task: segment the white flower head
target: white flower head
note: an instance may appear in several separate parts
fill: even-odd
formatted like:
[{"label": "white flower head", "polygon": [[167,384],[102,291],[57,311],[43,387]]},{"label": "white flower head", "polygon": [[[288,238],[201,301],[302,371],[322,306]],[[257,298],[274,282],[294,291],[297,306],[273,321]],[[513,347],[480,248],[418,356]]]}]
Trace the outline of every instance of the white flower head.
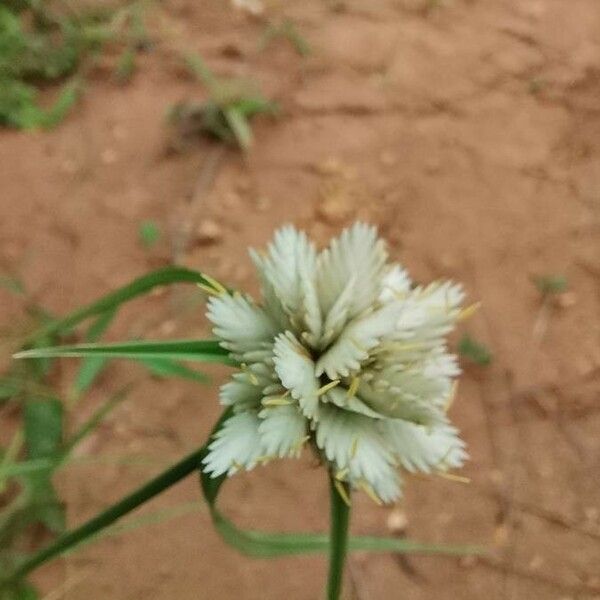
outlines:
[{"label": "white flower head", "polygon": [[461,304],[464,294],[460,286],[447,281],[415,286],[404,269],[389,262],[386,247],[373,226],[358,223],[347,229],[319,254],[305,234],[288,225],[277,231],[265,254],[251,252],[262,281],[262,301],[259,305],[246,295],[224,293],[209,300],[208,316],[221,343],[243,367],[221,388],[220,401],[235,411],[212,442],[203,467],[215,477],[255,467],[276,457],[297,457],[306,442],[310,442],[338,479],[361,488],[378,501],[391,502],[400,496],[399,466],[409,471],[435,472],[460,467],[467,457],[464,444],[446,416],[459,370],[455,356],[448,353],[445,338],[462,315]]}]

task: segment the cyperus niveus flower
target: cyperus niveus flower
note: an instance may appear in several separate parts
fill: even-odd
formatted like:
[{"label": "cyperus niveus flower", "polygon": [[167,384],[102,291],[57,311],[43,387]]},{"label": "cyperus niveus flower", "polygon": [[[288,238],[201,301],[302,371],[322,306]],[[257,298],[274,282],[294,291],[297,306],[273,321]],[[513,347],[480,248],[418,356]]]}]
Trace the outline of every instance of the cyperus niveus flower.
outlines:
[{"label": "cyperus niveus flower", "polygon": [[262,303],[255,303],[248,295],[223,293],[210,299],[208,314],[217,336],[242,367],[220,391],[221,404],[232,406],[234,412],[213,440],[203,468],[214,476],[249,469],[277,457],[297,457],[309,441],[339,480],[363,489],[378,501],[391,502],[400,496],[399,466],[411,472],[442,472],[462,465],[467,455],[456,430],[446,416],[459,370],[455,356],[447,351],[446,336],[465,313],[460,307],[464,295],[461,287],[450,282],[438,282],[425,286],[414,286],[403,267],[389,262],[385,243],[377,237],[376,228],[357,222],[319,254],[305,234],[290,226],[279,229],[265,254],[251,253],[262,281]]}]

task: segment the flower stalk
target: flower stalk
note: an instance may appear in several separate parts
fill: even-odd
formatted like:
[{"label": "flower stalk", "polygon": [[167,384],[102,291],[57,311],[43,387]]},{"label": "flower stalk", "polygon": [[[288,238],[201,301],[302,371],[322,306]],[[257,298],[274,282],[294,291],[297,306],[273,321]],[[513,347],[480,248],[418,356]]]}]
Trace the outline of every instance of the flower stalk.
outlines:
[{"label": "flower stalk", "polygon": [[[330,542],[329,571],[327,587],[327,600],[338,600],[342,591],[345,562],[348,548],[348,534],[350,515],[350,504],[346,501],[350,494],[350,487],[347,483],[341,482],[336,478],[334,473],[329,472],[330,494]],[[344,493],[338,488],[341,484]]]}]

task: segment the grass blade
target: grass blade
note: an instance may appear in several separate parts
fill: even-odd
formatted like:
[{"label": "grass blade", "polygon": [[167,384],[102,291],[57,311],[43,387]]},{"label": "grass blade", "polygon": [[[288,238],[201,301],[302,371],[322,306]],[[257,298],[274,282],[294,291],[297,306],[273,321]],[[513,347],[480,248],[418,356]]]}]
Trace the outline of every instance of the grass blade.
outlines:
[{"label": "grass blade", "polygon": [[[94,356],[86,358],[81,365],[77,373],[74,386],[75,396],[79,397],[89,389],[103,368],[106,363],[106,358]],[[116,307],[100,315],[94,323],[89,328],[86,338],[86,342],[95,342],[102,336],[115,318],[117,311]]]},{"label": "grass blade", "polygon": [[223,108],[223,113],[227,121],[230,128],[233,133],[240,148],[245,151],[249,149],[252,143],[253,138],[251,129],[246,117],[240,110],[233,106],[229,107]]},{"label": "grass blade", "polygon": [[112,292],[92,303],[74,311],[61,319],[51,321],[28,336],[25,343],[31,343],[37,339],[51,335],[68,331],[85,320],[116,308],[131,300],[147,293],[156,287],[180,283],[193,283],[218,292],[222,291],[215,288],[213,280],[206,278],[199,272],[180,267],[171,266],[154,271],[136,279],[131,283]]},{"label": "grass blade", "polygon": [[[293,555],[330,552],[330,539],[328,535],[316,533],[277,533],[241,530],[218,510],[216,503],[221,487],[228,477],[224,475],[214,478],[200,469],[200,483],[205,498],[210,508],[213,524],[225,542],[245,555],[266,558]],[[404,539],[367,536],[357,536],[348,538],[348,549],[375,552],[416,553],[414,554],[459,556],[481,554],[485,551],[480,546],[433,544]],[[336,497],[335,503],[336,519],[340,519],[338,525],[343,526],[345,520],[349,515],[340,514],[339,502],[344,502],[335,489]],[[211,438],[216,433],[231,414],[231,409],[226,409],[214,429]],[[199,464],[208,455],[210,439],[201,451]]]},{"label": "grass blade", "polygon": [[131,385],[126,387],[112,395],[105,403],[101,405],[83,425],[71,436],[62,449],[62,455],[66,458],[75,447],[96,429],[96,428],[118,404],[124,400],[131,390]]},{"label": "grass blade", "polygon": [[[130,512],[192,473],[200,469],[200,479],[202,489],[210,510],[214,525],[226,542],[243,553],[251,556],[272,557],[287,555],[328,552],[330,546],[329,535],[305,533],[268,533],[240,530],[217,510],[216,501],[221,487],[227,476],[212,478],[200,468],[203,458],[208,455],[210,441],[232,414],[230,406],[222,414],[205,445],[162,473],[152,480],[76,529],[60,536],[51,544],[25,560],[9,577],[0,582],[0,590],[17,582],[39,566],[75,547],[86,540],[97,539],[97,533],[108,527]],[[445,554],[450,555],[481,554],[483,549],[472,546],[449,546],[419,543],[404,539],[365,537],[355,537],[348,540],[348,549],[390,552],[411,552],[425,554]]]},{"label": "grass blade", "polygon": [[150,358],[139,360],[152,374],[161,377],[177,377],[205,384],[210,383],[210,379],[206,374],[187,367],[184,365],[172,360],[156,358]]},{"label": "grass blade", "polygon": [[163,360],[212,362],[230,365],[236,365],[235,361],[229,358],[229,353],[226,349],[222,348],[217,340],[176,340],[172,341],[142,341],[122,343],[93,344],[82,344],[68,345],[45,348],[39,348],[18,352],[13,356],[18,359],[27,358],[85,357],[100,356],[107,358],[124,358],[136,360],[155,359]]}]

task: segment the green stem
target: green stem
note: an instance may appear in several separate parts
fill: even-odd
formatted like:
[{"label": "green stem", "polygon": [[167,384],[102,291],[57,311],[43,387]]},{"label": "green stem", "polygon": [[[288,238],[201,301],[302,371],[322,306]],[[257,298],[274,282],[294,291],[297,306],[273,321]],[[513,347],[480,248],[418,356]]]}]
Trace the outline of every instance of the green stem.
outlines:
[{"label": "green stem", "polygon": [[6,584],[14,584],[38,567],[100,531],[149,500],[159,494],[198,469],[202,455],[206,449],[202,448],[192,453],[120,501],[74,530],[66,533],[57,538],[50,546],[41,550],[20,565],[10,576],[7,580],[0,582],[0,591]]},{"label": "green stem", "polygon": [[[350,507],[346,499],[350,497],[350,489],[348,484],[336,480],[333,473],[330,473],[330,542],[329,571],[327,587],[327,600],[338,600],[342,590],[344,567],[348,546],[348,532],[350,513]],[[338,489],[340,485],[343,489],[347,498],[343,498]]]}]

